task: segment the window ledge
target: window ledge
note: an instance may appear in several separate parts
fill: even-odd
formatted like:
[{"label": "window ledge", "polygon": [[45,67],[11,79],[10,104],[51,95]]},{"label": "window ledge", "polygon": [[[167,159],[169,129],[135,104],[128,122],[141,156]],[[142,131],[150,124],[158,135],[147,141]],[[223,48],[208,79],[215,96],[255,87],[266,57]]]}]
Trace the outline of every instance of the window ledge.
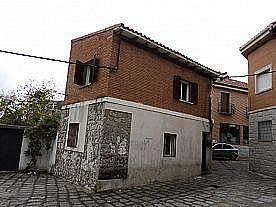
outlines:
[{"label": "window ledge", "polygon": [[163,155],[163,157],[167,157],[176,158],[176,156],[170,155]]},{"label": "window ledge", "polygon": [[83,153],[83,151],[81,151],[81,150],[77,148],[69,147],[65,146],[64,150],[69,151],[78,152],[79,153]]},{"label": "window ledge", "polygon": [[187,101],[180,99],[178,100],[181,101],[181,102],[193,105],[195,104],[189,101]]},{"label": "window ledge", "polygon": [[92,83],[89,83],[89,84],[82,86],[79,87],[79,89],[82,89],[88,87],[92,85]]},{"label": "window ledge", "polygon": [[272,86],[271,88],[269,88],[259,92],[255,92],[255,95],[259,95],[264,93],[267,92],[271,91],[272,90]]}]

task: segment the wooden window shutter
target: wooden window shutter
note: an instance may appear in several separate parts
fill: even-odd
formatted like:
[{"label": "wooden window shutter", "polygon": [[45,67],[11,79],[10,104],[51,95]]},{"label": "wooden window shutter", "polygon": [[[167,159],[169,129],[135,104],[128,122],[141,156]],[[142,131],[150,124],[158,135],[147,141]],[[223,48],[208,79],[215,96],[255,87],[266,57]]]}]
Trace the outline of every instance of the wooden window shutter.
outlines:
[{"label": "wooden window shutter", "polygon": [[97,66],[99,65],[99,60],[97,59],[95,59],[91,61],[88,63],[97,67],[94,67],[90,66],[91,68],[89,80],[89,83],[93,83],[96,82],[97,78],[98,68]]},{"label": "wooden window shutter", "polygon": [[174,99],[178,99],[178,100],[180,99],[181,89],[181,77],[179,76],[174,76],[173,85],[173,97]]},{"label": "wooden window shutter", "polygon": [[80,85],[84,85],[85,83],[85,77],[86,73],[84,65],[82,62],[77,60],[76,62],[75,71],[74,79],[74,83]]},{"label": "wooden window shutter", "polygon": [[190,83],[190,90],[191,88],[190,93],[191,91],[190,96],[191,99],[190,99],[193,104],[197,104],[198,102],[198,84],[196,83]]}]

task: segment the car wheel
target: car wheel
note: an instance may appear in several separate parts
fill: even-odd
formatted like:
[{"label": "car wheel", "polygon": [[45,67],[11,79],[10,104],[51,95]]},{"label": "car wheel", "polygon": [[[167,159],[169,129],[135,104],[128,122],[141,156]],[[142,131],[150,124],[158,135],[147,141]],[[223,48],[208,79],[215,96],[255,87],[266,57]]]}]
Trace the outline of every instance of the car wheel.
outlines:
[{"label": "car wheel", "polygon": [[237,155],[236,154],[232,154],[230,158],[230,159],[234,161],[235,160],[237,159]]}]

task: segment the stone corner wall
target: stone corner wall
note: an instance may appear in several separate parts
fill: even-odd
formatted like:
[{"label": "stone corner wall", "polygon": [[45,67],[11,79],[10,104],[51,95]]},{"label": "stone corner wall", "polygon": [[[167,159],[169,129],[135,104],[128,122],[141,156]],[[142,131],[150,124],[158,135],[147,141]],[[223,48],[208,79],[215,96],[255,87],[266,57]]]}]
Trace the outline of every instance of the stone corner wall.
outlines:
[{"label": "stone corner wall", "polygon": [[[273,109],[254,113],[249,115],[249,169],[253,171],[271,176],[276,177],[276,109]],[[258,142],[258,122],[262,121],[266,121],[268,120],[272,120],[272,141],[268,142]]]},{"label": "stone corner wall", "polygon": [[105,180],[126,178],[128,169],[128,159],[130,136],[132,114],[124,112],[110,110],[104,108],[104,103],[90,104],[88,108],[86,132],[84,152],[80,152],[68,150],[65,149],[66,141],[66,137],[69,118],[69,109],[62,110],[61,125],[58,135],[57,145],[56,160],[53,170],[54,174],[63,177],[71,182],[85,187],[89,189],[95,189],[98,179]]},{"label": "stone corner wall", "polygon": [[88,112],[87,116],[88,116],[87,122],[84,152],[79,152],[67,150],[65,149],[66,141],[66,136],[68,123],[69,111],[68,109],[62,111],[61,123],[61,127],[59,131],[57,144],[56,161],[53,171],[56,175],[63,177],[68,180],[76,184],[84,186],[93,190],[97,181],[98,176],[99,154],[100,144],[100,140],[102,135],[104,115],[104,104],[102,103],[95,104],[89,105]]},{"label": "stone corner wall", "polygon": [[104,126],[103,131],[103,136],[101,142],[100,156],[99,179],[103,180],[104,179],[111,179],[126,178],[128,170],[128,161],[130,137],[131,125],[132,114],[124,112],[106,109],[104,114],[105,114]]}]

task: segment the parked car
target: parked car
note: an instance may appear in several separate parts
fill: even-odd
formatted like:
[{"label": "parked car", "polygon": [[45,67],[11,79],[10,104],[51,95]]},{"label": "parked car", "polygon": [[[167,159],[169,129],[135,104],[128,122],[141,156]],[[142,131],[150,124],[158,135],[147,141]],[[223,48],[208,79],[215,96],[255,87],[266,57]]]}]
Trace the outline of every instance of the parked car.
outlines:
[{"label": "parked car", "polygon": [[212,148],[212,158],[215,159],[221,159],[236,160],[238,158],[239,150],[230,144],[222,143],[216,143]]}]

